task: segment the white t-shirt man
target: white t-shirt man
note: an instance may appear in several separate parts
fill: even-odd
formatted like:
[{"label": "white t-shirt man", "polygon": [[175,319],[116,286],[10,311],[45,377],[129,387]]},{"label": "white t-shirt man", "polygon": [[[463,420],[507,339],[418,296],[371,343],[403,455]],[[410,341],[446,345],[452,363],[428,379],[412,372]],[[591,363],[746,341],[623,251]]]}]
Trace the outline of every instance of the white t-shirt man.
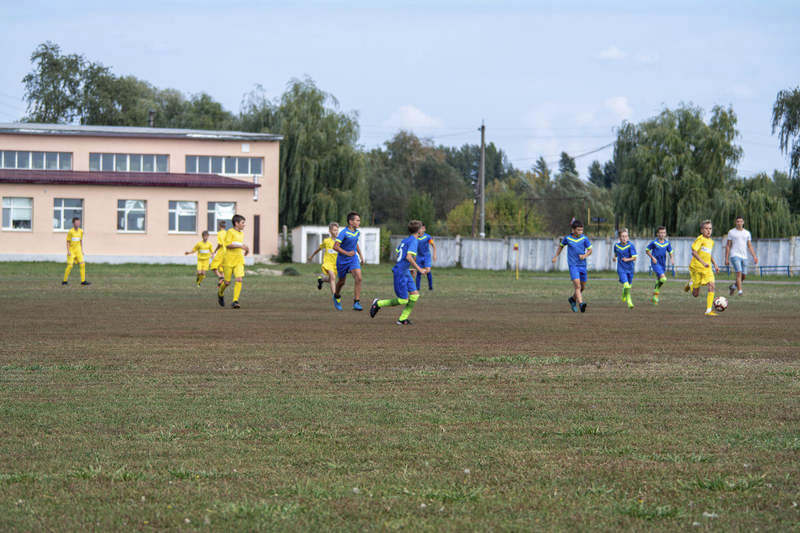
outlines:
[{"label": "white t-shirt man", "polygon": [[733,227],[728,233],[727,238],[731,243],[730,257],[737,257],[743,259],[747,259],[747,243],[752,240],[750,231],[745,229],[739,230]]}]

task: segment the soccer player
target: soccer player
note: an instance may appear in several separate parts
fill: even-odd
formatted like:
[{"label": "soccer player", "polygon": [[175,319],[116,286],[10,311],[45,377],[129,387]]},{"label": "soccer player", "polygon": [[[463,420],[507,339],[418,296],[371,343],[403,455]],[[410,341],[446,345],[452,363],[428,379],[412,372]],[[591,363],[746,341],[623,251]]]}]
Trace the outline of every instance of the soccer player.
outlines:
[{"label": "soccer player", "polygon": [[[433,280],[431,270],[432,262],[436,260],[436,247],[431,235],[427,234],[425,225],[423,224],[420,229],[420,236],[417,237],[418,241],[418,250],[416,260],[418,265],[428,270],[427,275],[429,290],[433,291]],[[420,290],[422,273],[417,270],[416,277],[416,289]]]},{"label": "soccer player", "polygon": [[336,276],[336,262],[338,254],[334,247],[339,230],[339,224],[332,221],[329,225],[329,231],[330,237],[324,239],[318,248],[308,258],[309,263],[319,251],[323,251],[323,261],[321,267],[322,275],[318,276],[317,284],[320,291],[324,283],[330,283],[331,294],[335,294]]},{"label": "soccer player", "polygon": [[81,220],[77,217],[73,217],[72,221],[73,227],[67,232],[66,241],[67,263],[62,283],[62,285],[67,285],[69,276],[75,262],[79,264],[80,270],[81,286],[87,286],[92,284],[86,280],[85,267],[85,263],[83,255],[83,239],[84,233],[81,227]]},{"label": "soccer player", "polygon": [[647,245],[646,252],[652,263],[652,271],[656,274],[657,278],[652,299],[653,305],[658,305],[659,301],[660,289],[667,280],[666,271],[667,255],[669,255],[670,261],[673,268],[675,263],[671,244],[667,239],[667,232],[665,226],[659,226],[656,232],[656,238]]},{"label": "soccer player", "polygon": [[225,256],[223,260],[223,266],[224,278],[218,290],[218,302],[220,306],[224,307],[225,303],[224,298],[224,293],[226,289],[230,284],[232,277],[235,278],[232,308],[236,309],[240,309],[239,299],[241,292],[244,273],[245,256],[249,253],[249,249],[244,243],[244,239],[245,217],[237,214],[232,217],[232,228],[227,230],[225,236]]},{"label": "soccer player", "polygon": [[715,286],[715,274],[719,269],[711,254],[715,243],[711,237],[713,228],[711,220],[706,220],[701,223],[701,234],[692,245],[692,258],[689,269],[691,279],[684,288],[685,293],[691,291],[693,296],[697,297],[702,286],[708,286],[706,316],[717,316],[713,309]]},{"label": "soccer player", "polygon": [[192,250],[185,252],[185,256],[197,252],[197,270],[196,285],[199,287],[206,276],[206,272],[209,268],[209,262],[211,257],[213,245],[208,241],[209,233],[208,231],[202,231],[202,240],[196,243]]},{"label": "soccer player", "polygon": [[214,251],[214,257],[210,266],[210,270],[214,271],[218,278],[218,287],[223,283],[223,273],[222,266],[226,250],[225,248],[226,222],[223,220],[218,221],[217,240],[217,246]]},{"label": "soccer player", "polygon": [[420,266],[416,260],[418,253],[418,238],[421,234],[422,223],[417,220],[411,220],[408,225],[409,236],[404,239],[396,250],[398,256],[395,264],[392,268],[396,298],[381,300],[375,297],[370,308],[370,317],[374,317],[382,307],[405,305],[396,325],[412,325],[409,317],[419,297],[419,292],[410,272],[411,267],[422,273],[427,273],[428,268]]},{"label": "soccer player", "polygon": [[617,271],[620,282],[623,286],[622,301],[627,303],[629,309],[634,308],[631,295],[632,283],[634,276],[634,265],[637,258],[636,249],[634,243],[629,241],[629,234],[628,229],[624,228],[619,231],[620,242],[615,243],[613,250],[613,259],[617,261]]},{"label": "soccer player", "polygon": [[338,278],[333,297],[334,307],[338,310],[342,310],[341,301],[341,291],[346,281],[347,274],[351,273],[355,282],[353,310],[362,312],[363,308],[360,303],[361,285],[362,281],[361,264],[364,260],[358,241],[360,234],[359,228],[361,220],[359,214],[351,211],[347,216],[347,227],[341,230],[335,241],[334,248],[338,253],[336,261]]},{"label": "soccer player", "polygon": [[586,304],[583,300],[583,291],[585,291],[587,278],[586,258],[592,254],[592,247],[591,243],[587,237],[583,235],[584,227],[582,222],[578,220],[574,220],[571,224],[571,235],[568,235],[563,238],[552,260],[555,265],[559,256],[564,247],[568,247],[568,261],[570,276],[573,284],[574,294],[568,300],[571,308],[573,312],[577,312],[579,306],[581,312],[584,313],[586,309]]},{"label": "soccer player", "polygon": [[736,281],[728,287],[731,297],[737,289],[739,297],[743,294],[742,285],[746,277],[747,271],[746,259],[748,249],[752,256],[754,264],[758,265],[758,259],[752,244],[752,238],[750,232],[744,228],[744,217],[738,216],[735,220],[735,227],[728,232],[725,253],[725,265],[733,265],[736,276]]}]

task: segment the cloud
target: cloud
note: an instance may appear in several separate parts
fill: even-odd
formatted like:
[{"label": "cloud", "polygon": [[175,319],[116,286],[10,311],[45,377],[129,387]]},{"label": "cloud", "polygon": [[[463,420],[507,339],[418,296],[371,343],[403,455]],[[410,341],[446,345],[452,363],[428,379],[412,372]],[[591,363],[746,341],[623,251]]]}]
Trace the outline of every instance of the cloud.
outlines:
[{"label": "cloud", "polygon": [[412,130],[416,129],[439,128],[443,125],[440,119],[428,115],[418,108],[411,104],[407,104],[400,107],[393,113],[385,123],[385,125],[396,128]]},{"label": "cloud", "polygon": [[600,51],[598,55],[599,59],[610,60],[619,60],[623,59],[627,57],[627,53],[615,46],[612,46]]},{"label": "cloud", "polygon": [[633,111],[626,97],[622,96],[615,96],[617,97],[608,98],[604,103],[606,108],[615,113],[619,119],[626,120],[630,118]]},{"label": "cloud", "polygon": [[656,53],[642,52],[638,52],[634,58],[637,62],[643,65],[652,65],[658,63],[661,57]]}]

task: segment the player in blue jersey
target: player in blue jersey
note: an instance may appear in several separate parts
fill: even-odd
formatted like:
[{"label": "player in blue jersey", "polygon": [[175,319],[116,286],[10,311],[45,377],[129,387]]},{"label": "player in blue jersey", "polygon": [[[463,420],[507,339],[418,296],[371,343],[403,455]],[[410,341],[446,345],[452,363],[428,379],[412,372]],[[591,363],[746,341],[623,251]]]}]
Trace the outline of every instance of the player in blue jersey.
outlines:
[{"label": "player in blue jersey", "polygon": [[656,239],[650,242],[646,248],[646,253],[652,262],[652,269],[657,278],[652,299],[653,305],[658,305],[659,301],[660,289],[667,280],[666,273],[668,255],[673,268],[675,263],[671,244],[667,239],[667,234],[666,227],[660,226],[656,232]]},{"label": "player in blue jersey", "polygon": [[629,234],[628,229],[624,228],[619,231],[620,242],[616,243],[613,248],[613,258],[617,263],[617,271],[620,282],[623,286],[622,301],[627,303],[629,309],[634,308],[631,295],[632,284],[634,276],[634,267],[637,256],[636,249],[634,243],[629,241]]},{"label": "player in blue jersey", "polygon": [[573,284],[574,294],[568,300],[573,312],[577,312],[579,307],[582,314],[586,309],[586,304],[583,300],[582,294],[585,290],[588,277],[587,275],[586,258],[592,254],[592,246],[590,241],[583,233],[584,228],[582,222],[578,220],[574,220],[571,224],[571,234],[564,237],[561,242],[552,260],[555,265],[563,248],[568,247],[567,255],[570,275]]},{"label": "player in blue jersey", "polygon": [[336,263],[338,279],[333,297],[334,307],[338,310],[342,310],[341,301],[341,290],[345,283],[348,272],[353,276],[355,284],[353,310],[362,312],[363,308],[360,303],[361,285],[362,281],[361,264],[364,260],[359,244],[360,233],[359,228],[361,219],[358,213],[350,212],[347,216],[347,227],[340,231],[333,247],[338,254]]},{"label": "player in blue jersey", "polygon": [[[419,231],[420,235],[417,237],[418,241],[418,248],[416,260],[418,265],[428,270],[427,275],[429,290],[433,291],[433,285],[431,269],[433,263],[436,259],[436,247],[431,235],[427,234],[425,225],[423,224]],[[420,291],[421,283],[421,272],[417,271],[416,276],[416,288]]]},{"label": "player in blue jersey", "polygon": [[374,317],[382,307],[401,305],[405,306],[396,324],[401,325],[411,325],[409,318],[415,304],[419,297],[419,292],[409,270],[413,268],[422,273],[426,273],[429,269],[418,264],[416,258],[418,254],[418,238],[421,234],[422,223],[417,220],[411,220],[408,225],[409,236],[404,239],[397,249],[397,260],[392,269],[394,281],[395,298],[382,300],[375,298],[370,308],[370,317]]}]

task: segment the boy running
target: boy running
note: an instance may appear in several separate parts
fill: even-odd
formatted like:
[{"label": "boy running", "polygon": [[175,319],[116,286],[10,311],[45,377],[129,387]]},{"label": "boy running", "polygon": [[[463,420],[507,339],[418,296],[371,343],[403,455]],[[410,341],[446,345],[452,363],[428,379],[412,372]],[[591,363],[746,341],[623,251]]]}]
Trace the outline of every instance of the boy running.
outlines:
[{"label": "boy running", "polygon": [[218,302],[220,306],[224,307],[225,303],[224,298],[224,293],[226,289],[230,284],[231,277],[235,278],[232,308],[236,309],[240,309],[239,299],[241,292],[244,273],[245,256],[249,253],[249,249],[244,243],[244,237],[243,232],[245,225],[245,217],[237,214],[232,217],[232,228],[226,231],[224,245],[226,250],[223,265],[224,278],[218,290]]},{"label": "boy running", "polygon": [[69,276],[75,262],[79,264],[80,270],[81,286],[87,286],[92,284],[86,280],[85,267],[85,263],[83,255],[83,239],[84,233],[81,227],[81,221],[77,216],[72,219],[73,227],[67,232],[66,239],[67,263],[62,283],[62,285],[67,285]]},{"label": "boy running", "polygon": [[214,257],[210,266],[210,270],[214,271],[218,278],[218,287],[223,283],[223,276],[222,265],[225,254],[225,250],[226,222],[223,220],[218,221],[217,240],[217,246],[214,251]]},{"label": "boy running", "polygon": [[742,216],[738,216],[735,220],[735,227],[728,232],[725,253],[725,265],[732,265],[736,274],[736,281],[729,288],[731,297],[737,289],[739,297],[743,294],[742,285],[747,273],[747,267],[746,263],[748,249],[752,257],[754,264],[758,265],[758,259],[752,244],[752,238],[750,232],[744,228],[744,220]]},{"label": "boy running", "polygon": [[657,278],[652,299],[653,305],[658,305],[659,301],[660,289],[667,280],[666,274],[667,260],[667,255],[669,255],[671,264],[674,268],[674,264],[673,250],[671,244],[666,238],[667,233],[665,226],[659,226],[656,232],[656,239],[650,242],[646,248],[646,252],[652,263],[651,267]]},{"label": "boy running", "polygon": [[309,263],[313,259],[318,252],[323,251],[323,261],[321,267],[322,275],[318,276],[317,284],[320,291],[324,283],[330,283],[331,294],[335,294],[336,278],[336,262],[338,254],[334,248],[336,239],[338,234],[339,226],[336,222],[329,223],[329,231],[330,237],[324,239],[320,245],[308,258]]},{"label": "boy running", "polygon": [[[427,234],[425,225],[423,224],[420,229],[420,235],[418,238],[418,250],[416,260],[418,265],[428,270],[427,275],[429,290],[433,291],[433,285],[431,269],[433,261],[436,261],[436,247],[431,235]],[[420,290],[422,273],[417,270],[416,277],[416,289]],[[433,251],[431,256],[431,247]]]},{"label": "boy running", "polygon": [[353,310],[362,312],[363,308],[360,303],[361,285],[362,281],[361,264],[364,260],[358,241],[360,236],[359,228],[361,219],[359,214],[351,211],[347,216],[347,227],[341,230],[335,241],[334,250],[338,253],[336,261],[338,278],[333,296],[334,306],[337,310],[342,310],[341,301],[341,291],[346,281],[347,274],[351,273],[355,281]]},{"label": "boy running", "polygon": [[629,309],[634,308],[631,295],[632,282],[634,277],[634,266],[637,256],[635,245],[629,241],[629,234],[628,229],[624,228],[619,231],[620,242],[614,244],[613,253],[613,258],[617,263],[617,271],[620,282],[623,286],[622,301],[627,303]]},{"label": "boy running", "polygon": [[708,287],[706,316],[718,316],[713,310],[715,283],[715,278],[714,273],[719,271],[718,266],[712,256],[712,251],[714,246],[714,242],[711,236],[713,228],[710,220],[706,220],[701,223],[701,235],[697,237],[692,246],[692,258],[689,269],[691,278],[689,282],[684,288],[685,293],[691,290],[694,297],[698,296],[702,286],[706,285]]},{"label": "boy running", "polygon": [[211,258],[213,245],[208,241],[209,233],[208,231],[202,231],[202,240],[196,243],[192,250],[185,252],[185,256],[197,252],[197,270],[196,285],[199,287],[206,276],[206,272],[209,268],[209,262]]},{"label": "boy running", "polygon": [[410,273],[412,267],[422,273],[427,273],[428,268],[420,266],[415,259],[418,254],[418,238],[421,233],[422,222],[413,219],[408,225],[409,236],[404,239],[396,250],[398,255],[396,263],[392,268],[396,298],[381,300],[375,297],[370,308],[370,317],[374,317],[382,307],[403,305],[405,306],[396,324],[401,325],[412,325],[409,317],[419,296],[415,282]]},{"label": "boy running", "polygon": [[570,306],[573,312],[577,312],[579,306],[581,312],[584,313],[586,309],[586,303],[583,302],[582,294],[586,287],[587,277],[586,258],[592,254],[592,246],[588,238],[583,233],[584,229],[582,221],[574,220],[571,224],[572,233],[563,238],[552,260],[555,265],[559,256],[564,247],[568,247],[568,261],[570,277],[573,283],[574,291],[574,295],[568,299]]}]

